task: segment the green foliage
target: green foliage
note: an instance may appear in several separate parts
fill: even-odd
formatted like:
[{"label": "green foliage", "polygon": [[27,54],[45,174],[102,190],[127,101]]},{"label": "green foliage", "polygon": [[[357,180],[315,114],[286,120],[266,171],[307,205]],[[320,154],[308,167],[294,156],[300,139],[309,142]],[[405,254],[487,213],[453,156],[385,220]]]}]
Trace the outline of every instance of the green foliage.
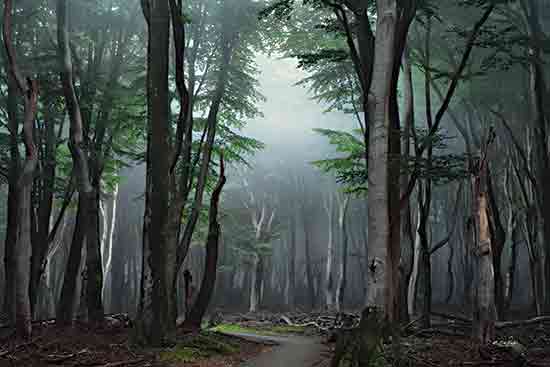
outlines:
[{"label": "green foliage", "polygon": [[329,139],[329,143],[334,146],[339,156],[335,158],[324,159],[313,162],[313,164],[325,172],[334,175],[339,183],[343,184],[347,192],[361,193],[367,191],[366,178],[366,152],[365,141],[360,131],[356,130],[349,132],[325,129],[315,129],[316,132]]},{"label": "green foliage", "polygon": [[212,332],[204,332],[196,336],[191,337],[185,341],[168,350],[162,351],[160,354],[160,360],[167,362],[175,362],[192,363],[198,360],[208,358],[219,355],[229,355],[237,353],[239,350],[239,346],[235,341],[230,341],[226,338],[218,335]]}]

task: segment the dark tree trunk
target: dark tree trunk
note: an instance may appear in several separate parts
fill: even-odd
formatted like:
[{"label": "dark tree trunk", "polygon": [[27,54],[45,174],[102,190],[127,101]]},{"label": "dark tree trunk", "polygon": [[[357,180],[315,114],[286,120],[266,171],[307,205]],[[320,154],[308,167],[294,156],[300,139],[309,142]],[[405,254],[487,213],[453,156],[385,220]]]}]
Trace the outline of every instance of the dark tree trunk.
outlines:
[{"label": "dark tree trunk", "polygon": [[17,213],[18,207],[17,184],[18,173],[20,168],[20,159],[18,143],[18,138],[17,101],[15,93],[18,91],[13,77],[8,77],[8,96],[7,104],[10,134],[10,161],[8,185],[7,214],[6,232],[4,245],[5,245],[4,263],[5,279],[4,300],[3,311],[7,316],[10,323],[15,322],[15,263],[14,252],[17,239],[18,217]]},{"label": "dark tree trunk", "polygon": [[32,329],[31,318],[31,307],[29,295],[30,281],[30,261],[32,244],[31,237],[32,231],[31,227],[32,193],[33,178],[38,161],[38,154],[34,139],[34,125],[38,100],[38,86],[36,81],[21,75],[15,57],[15,53],[12,43],[12,0],[5,0],[4,5],[3,28],[3,41],[7,57],[8,73],[15,82],[19,93],[23,96],[24,104],[23,139],[25,147],[25,160],[17,179],[17,236],[14,250],[15,280],[15,312],[16,330],[18,335],[25,338],[30,338]]},{"label": "dark tree trunk", "polygon": [[86,241],[86,274],[87,278],[86,287],[86,303],[89,321],[98,323],[104,319],[104,313],[102,299],[102,294],[103,274],[100,247],[99,218],[99,193],[97,188],[94,188],[90,194],[86,198],[86,202],[88,223]]},{"label": "dark tree trunk", "polygon": [[[75,233],[83,232],[74,236],[72,245],[76,247],[75,251],[82,248],[82,244],[74,244],[75,239],[86,240],[86,298],[87,310],[90,321],[97,322],[103,320],[103,309],[101,297],[102,281],[102,271],[99,245],[98,222],[95,215],[94,198],[95,192],[90,180],[89,160],[88,155],[84,148],[84,127],[79,103],[74,86],[72,59],[69,44],[69,35],[68,22],[69,12],[67,0],[58,0],[57,9],[58,28],[57,32],[58,40],[58,56],[61,69],[60,76],[67,110],[70,120],[70,137],[68,145],[71,152],[75,174],[78,178],[79,206],[80,219],[75,228]],[[69,308],[63,310],[70,313],[60,317],[60,321],[70,321],[72,314]],[[59,303],[67,302],[65,306],[70,304],[71,300],[64,300]],[[69,280],[69,285],[75,285],[74,280]],[[67,290],[69,296],[75,291]]]},{"label": "dark tree trunk", "polygon": [[82,224],[84,213],[82,207],[82,203],[79,197],[73,236],[69,252],[69,256],[63,278],[63,283],[56,311],[56,319],[58,325],[65,325],[71,323],[73,319],[77,300],[76,296],[78,278],[80,275],[79,271],[81,266],[82,250],[85,238],[84,228]]},{"label": "dark tree trunk", "polygon": [[487,167],[487,189],[489,218],[489,227],[493,252],[493,261],[495,288],[495,301],[497,312],[497,316],[500,320],[504,317],[505,307],[505,296],[504,281],[502,273],[502,256],[506,239],[506,232],[501,222],[498,205],[489,167]]},{"label": "dark tree trunk", "polygon": [[[50,245],[50,224],[53,205],[53,197],[55,190],[56,156],[55,158],[56,142],[56,138],[54,126],[54,122],[51,118],[51,114],[48,110],[44,117],[45,121],[45,135],[44,140],[45,150],[43,158],[42,170],[42,174],[40,179],[39,198],[36,222],[36,234],[33,238],[31,262],[31,276],[30,291],[31,307],[33,315],[35,314],[35,308],[40,289],[40,281],[44,272],[47,253]],[[50,104],[45,109],[51,109]]]},{"label": "dark tree trunk", "polygon": [[184,324],[184,328],[195,329],[200,329],[203,317],[210,302],[213,293],[216,280],[220,232],[220,225],[218,221],[218,209],[221,193],[226,181],[223,158],[222,156],[220,167],[220,173],[219,180],[210,200],[209,217],[209,227],[206,246],[206,256],[204,272],[200,290],[196,300]]}]

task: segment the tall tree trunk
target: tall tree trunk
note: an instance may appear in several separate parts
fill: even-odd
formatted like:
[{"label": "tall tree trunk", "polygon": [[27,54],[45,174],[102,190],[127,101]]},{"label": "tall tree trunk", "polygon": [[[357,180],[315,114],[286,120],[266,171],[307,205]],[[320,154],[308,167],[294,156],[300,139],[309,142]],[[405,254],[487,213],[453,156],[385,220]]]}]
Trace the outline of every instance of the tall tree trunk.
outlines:
[{"label": "tall tree trunk", "polygon": [[174,304],[173,283],[167,284],[173,279],[166,279],[176,270],[170,268],[171,261],[167,258],[170,244],[165,229],[168,221],[170,172],[170,128],[168,123],[170,114],[169,107],[169,90],[168,85],[169,65],[169,40],[170,12],[167,0],[150,0],[150,21],[149,30],[151,45],[149,72],[150,103],[151,110],[150,121],[151,129],[150,154],[148,163],[151,167],[151,196],[150,201],[151,213],[148,244],[150,248],[150,261],[153,283],[152,296],[153,318],[148,343],[158,346],[174,335],[175,331],[176,316],[173,308]]},{"label": "tall tree trunk", "polygon": [[[7,214],[6,231],[4,245],[4,260],[5,282],[3,311],[7,316],[10,323],[15,321],[15,260],[14,255],[17,239],[18,217],[18,205],[17,183],[20,167],[20,157],[18,141],[18,131],[19,125],[17,117],[17,101],[16,97],[17,89],[14,78],[8,73],[8,93],[7,97],[8,121],[10,133],[10,158],[8,187]],[[10,68],[6,59],[6,69]]]},{"label": "tall tree trunk", "polygon": [[[73,240],[81,237],[86,240],[87,252],[86,266],[87,280],[87,298],[88,314],[90,321],[97,322],[103,319],[103,310],[101,298],[102,271],[99,244],[99,225],[96,214],[97,209],[94,205],[97,193],[94,189],[90,180],[88,156],[84,149],[84,141],[82,117],[79,104],[74,87],[72,59],[69,46],[69,35],[68,22],[69,12],[67,0],[58,0],[57,7],[58,31],[58,55],[61,68],[60,74],[66,106],[71,123],[70,130],[69,148],[73,159],[74,171],[78,178],[79,204],[79,211],[81,211],[81,218],[79,224],[83,228],[75,228],[75,231],[83,231],[83,236],[74,236]],[[73,315],[67,315],[70,321]]]},{"label": "tall tree trunk", "polygon": [[[408,197],[404,206],[403,213],[403,220],[401,224],[402,230],[401,238],[405,246],[402,245],[399,284],[400,292],[400,321],[403,323],[409,323],[408,300],[408,287],[411,277],[414,252],[414,241],[411,205],[410,201],[410,197]],[[402,148],[402,154],[404,159],[409,159],[411,152],[411,140],[413,136],[413,129],[415,128],[414,113],[414,91],[412,77],[412,69],[410,51],[406,49],[403,56],[403,71],[404,93],[404,114],[403,118],[404,124]],[[401,196],[406,192],[410,175],[406,174],[401,175]]]},{"label": "tall tree trunk", "polygon": [[474,205],[477,237],[476,250],[476,264],[477,262],[475,291],[476,297],[476,301],[474,313],[474,323],[473,328],[475,336],[480,343],[485,344],[492,342],[495,337],[496,308],[495,303],[495,286],[493,256],[493,247],[490,234],[488,213],[489,205],[487,191],[488,181],[487,152],[494,137],[492,130],[484,147],[482,147],[481,154],[477,168],[478,172],[474,172]]},{"label": "tall tree trunk", "polygon": [[550,313],[550,291],[547,290],[550,283],[550,154],[548,146],[548,123],[550,123],[550,118],[545,110],[546,102],[548,92],[546,84],[546,77],[544,73],[545,67],[543,59],[543,41],[545,37],[544,33],[541,27],[540,12],[539,6],[535,0],[522,0],[521,3],[524,14],[527,21],[530,39],[529,49],[530,73],[530,93],[532,117],[534,119],[538,168],[537,166],[539,188],[541,195],[541,200],[539,208],[543,225],[542,230],[545,257],[544,268],[544,278],[547,291],[542,295],[544,298],[544,312]]},{"label": "tall tree trunk", "polygon": [[220,166],[219,180],[216,187],[213,192],[210,200],[209,217],[209,227],[206,246],[206,256],[204,272],[200,290],[196,300],[184,323],[184,328],[189,329],[200,329],[203,317],[210,302],[216,281],[220,233],[220,225],[218,221],[218,209],[221,193],[226,181],[223,158],[222,155]]},{"label": "tall tree trunk", "polygon": [[37,221],[35,228],[36,232],[32,242],[31,273],[30,294],[32,314],[36,316],[37,312],[35,307],[40,290],[41,279],[44,273],[45,264],[48,250],[50,245],[50,228],[55,188],[56,168],[56,138],[55,131],[50,109],[53,102],[48,99],[44,118],[45,134],[43,143],[45,146],[42,161],[42,175],[38,180],[40,183],[38,191],[38,198]]},{"label": "tall tree trunk", "polygon": [[20,73],[12,43],[12,0],[5,0],[4,4],[3,29],[3,41],[8,61],[9,73],[16,83],[18,91],[24,98],[23,140],[25,147],[26,158],[17,180],[17,195],[18,199],[17,212],[17,238],[14,251],[15,277],[15,309],[16,329],[19,336],[30,339],[32,329],[31,318],[31,307],[29,295],[30,281],[30,262],[32,245],[31,240],[31,216],[32,204],[31,200],[33,179],[38,160],[37,148],[34,142],[34,125],[37,106],[38,88],[37,82],[29,77],[23,77]]},{"label": "tall tree trunk", "polygon": [[369,255],[370,273],[367,298],[369,305],[382,308],[387,312],[391,312],[394,303],[392,285],[386,282],[394,280],[391,274],[391,264],[388,264],[388,248],[390,244],[390,222],[389,201],[389,138],[391,121],[390,110],[391,88],[395,59],[395,45],[397,21],[397,5],[395,0],[377,1],[377,19],[375,49],[372,84],[369,93],[368,103],[369,121],[369,136],[368,179],[369,183],[368,208]]},{"label": "tall tree trunk", "polygon": [[152,173],[152,166],[150,162],[152,158],[151,151],[152,129],[152,107],[151,68],[152,56],[151,12],[149,0],[141,0],[142,11],[148,27],[146,92],[147,96],[147,118],[148,122],[147,127],[146,164],[145,199],[142,233],[142,254],[140,288],[140,295],[137,314],[136,323],[133,333],[133,339],[140,344],[145,344],[151,341],[154,327],[153,304],[153,294],[152,249],[149,239],[149,234],[151,225]]}]

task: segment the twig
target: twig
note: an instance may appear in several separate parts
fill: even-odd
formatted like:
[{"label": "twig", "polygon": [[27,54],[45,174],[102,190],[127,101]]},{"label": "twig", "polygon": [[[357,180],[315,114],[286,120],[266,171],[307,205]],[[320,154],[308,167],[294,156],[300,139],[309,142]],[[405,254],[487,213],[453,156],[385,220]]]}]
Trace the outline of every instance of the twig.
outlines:
[{"label": "twig", "polygon": [[493,361],[470,361],[462,362],[463,367],[464,366],[502,366],[508,363],[512,363],[515,361],[511,360],[501,360],[497,361],[491,360]]},{"label": "twig", "polygon": [[0,353],[0,357],[2,357],[9,354],[14,353],[20,349],[30,345],[34,344],[39,340],[43,338],[44,337],[40,336],[30,341],[17,345],[10,349],[9,347],[8,349],[1,352]]},{"label": "twig", "polygon": [[128,365],[132,365],[140,363],[145,361],[145,359],[137,359],[133,360],[130,360],[115,362],[108,363],[100,366],[101,367],[115,367]]}]

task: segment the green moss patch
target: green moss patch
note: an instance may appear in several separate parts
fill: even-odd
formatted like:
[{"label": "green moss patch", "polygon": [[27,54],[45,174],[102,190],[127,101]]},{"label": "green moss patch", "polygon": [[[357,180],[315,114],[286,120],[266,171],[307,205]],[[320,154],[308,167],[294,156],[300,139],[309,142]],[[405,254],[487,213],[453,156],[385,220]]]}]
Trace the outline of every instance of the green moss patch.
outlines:
[{"label": "green moss patch", "polygon": [[205,332],[191,338],[178,344],[174,347],[161,352],[160,359],[164,362],[183,362],[190,363],[199,360],[221,355],[231,355],[239,352],[239,344],[213,332]]},{"label": "green moss patch", "polygon": [[288,325],[277,325],[257,327],[245,326],[237,324],[221,324],[209,330],[224,333],[236,333],[253,334],[270,336],[284,334],[305,334],[305,329],[304,327]]}]

